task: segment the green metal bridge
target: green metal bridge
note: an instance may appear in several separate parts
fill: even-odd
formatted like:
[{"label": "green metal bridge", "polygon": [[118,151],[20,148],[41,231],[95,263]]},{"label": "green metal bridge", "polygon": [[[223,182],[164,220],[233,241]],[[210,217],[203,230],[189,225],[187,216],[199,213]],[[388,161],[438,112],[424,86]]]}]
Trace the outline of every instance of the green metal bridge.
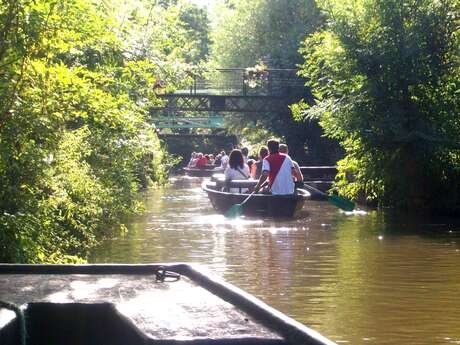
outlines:
[{"label": "green metal bridge", "polygon": [[163,106],[151,109],[152,119],[157,128],[170,128],[174,129],[193,128],[219,128],[224,126],[224,113],[277,113],[287,111],[289,104],[300,99],[305,89],[305,81],[297,76],[297,69],[270,69],[259,71],[240,68],[232,68],[230,69],[218,69],[204,76],[193,76],[193,81],[188,89],[178,90],[173,93],[158,96],[163,99]]},{"label": "green metal bridge", "polygon": [[161,117],[154,120],[155,126],[160,129],[166,128],[177,129],[207,128],[211,129],[216,128],[222,128],[224,125],[224,117],[222,116],[197,117],[193,116],[183,117],[175,116],[169,116],[165,117]]}]

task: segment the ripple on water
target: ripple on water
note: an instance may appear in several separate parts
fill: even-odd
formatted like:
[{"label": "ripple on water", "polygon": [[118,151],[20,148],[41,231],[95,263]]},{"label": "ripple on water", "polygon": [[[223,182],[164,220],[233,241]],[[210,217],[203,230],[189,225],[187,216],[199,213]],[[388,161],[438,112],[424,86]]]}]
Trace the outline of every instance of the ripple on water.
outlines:
[{"label": "ripple on water", "polygon": [[431,220],[425,223],[391,216],[385,213],[361,210],[345,213],[327,203],[308,201],[299,218],[291,221],[277,221],[244,217],[232,220],[216,214],[200,187],[201,179],[185,177],[171,180],[171,187],[149,192],[146,198],[148,212],[143,217],[135,217],[128,225],[128,234],[104,242],[92,258],[92,262],[170,262],[174,261],[197,262],[207,266],[230,282],[255,295],[274,307],[317,330],[338,343],[385,345],[413,344],[422,345],[460,344],[460,299],[457,294],[460,289],[460,225],[441,220]]}]

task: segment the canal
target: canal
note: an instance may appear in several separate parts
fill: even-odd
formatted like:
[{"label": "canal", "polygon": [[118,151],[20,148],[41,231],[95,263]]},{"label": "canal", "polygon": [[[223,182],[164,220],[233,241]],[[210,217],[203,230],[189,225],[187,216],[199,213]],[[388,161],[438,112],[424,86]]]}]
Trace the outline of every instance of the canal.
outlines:
[{"label": "canal", "polygon": [[358,212],[346,214],[324,202],[308,201],[300,217],[294,220],[281,222],[265,219],[246,219],[228,220],[214,212],[197,178],[178,177],[171,179],[171,186],[145,193],[147,211],[143,216],[132,217],[128,224],[129,231],[124,235],[101,244],[90,258],[93,263],[193,262],[205,265],[216,274],[297,320],[311,327],[339,344],[368,344],[389,345],[412,344],[423,345],[460,344],[460,225],[447,220],[422,220],[415,218],[390,216],[389,212]]}]

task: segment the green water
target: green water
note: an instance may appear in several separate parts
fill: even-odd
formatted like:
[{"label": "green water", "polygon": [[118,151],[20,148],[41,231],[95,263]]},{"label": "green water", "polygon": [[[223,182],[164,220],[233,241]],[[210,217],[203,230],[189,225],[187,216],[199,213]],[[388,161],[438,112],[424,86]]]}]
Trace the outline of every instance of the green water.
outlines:
[{"label": "green water", "polygon": [[255,219],[228,220],[213,211],[205,193],[200,190],[200,178],[173,178],[170,187],[146,192],[147,211],[145,215],[130,219],[127,235],[103,243],[93,254],[91,261],[101,263],[195,262],[205,265],[226,280],[253,294],[272,306],[321,333],[339,344],[374,344],[385,345],[414,344],[421,345],[460,344],[460,225],[450,220],[435,220],[390,216],[388,212],[358,212],[346,214],[323,202],[307,202],[300,218],[287,222]]}]

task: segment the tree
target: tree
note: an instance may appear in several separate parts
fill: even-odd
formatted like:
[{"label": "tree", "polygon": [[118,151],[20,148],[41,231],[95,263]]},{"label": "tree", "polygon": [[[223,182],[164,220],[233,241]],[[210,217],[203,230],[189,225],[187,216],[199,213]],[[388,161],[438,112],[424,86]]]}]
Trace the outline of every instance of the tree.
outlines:
[{"label": "tree", "polygon": [[251,1],[235,0],[219,6],[218,10],[219,16],[211,36],[213,42],[211,60],[219,67],[247,67],[256,65],[259,61],[263,61],[269,68],[295,68],[297,64],[303,61],[298,51],[301,42],[306,35],[316,30],[322,21],[314,0],[255,0]]},{"label": "tree", "polygon": [[[56,262],[81,260],[100,238],[108,234],[112,226],[120,227],[119,220],[122,215],[139,211],[141,206],[135,197],[139,189],[148,185],[165,181],[168,157],[147,117],[149,107],[159,102],[152,86],[161,80],[164,88],[172,88],[179,84],[188,54],[186,43],[188,32],[180,28],[179,11],[156,20],[152,13],[168,13],[162,6],[155,6],[147,13],[140,1],[122,2],[124,11],[113,12],[119,0],[106,0],[102,3],[83,0],[5,0],[0,3],[0,137],[0,262]],[[163,35],[145,37],[146,33],[158,33],[158,27]]]},{"label": "tree", "polygon": [[[237,0],[225,2],[218,10],[220,19],[214,25],[212,36],[213,43],[211,51],[211,61],[215,66],[224,67],[243,67],[254,66],[261,63],[268,68],[293,69],[302,62],[302,57],[298,50],[304,37],[318,29],[322,24],[322,18],[314,1],[310,0],[266,0],[244,1]],[[316,121],[300,123],[293,120],[288,105],[297,102],[302,98],[310,98],[308,87],[299,90],[293,90],[285,100],[285,111],[280,113],[262,114],[243,114],[239,116],[232,115],[227,117],[228,124],[234,131],[248,133],[249,137],[260,144],[260,138],[267,134],[281,137],[289,144],[293,156],[304,163],[315,164],[333,164],[337,155],[328,148],[335,144],[321,137],[322,133]],[[308,151],[307,156],[304,149]]]},{"label": "tree", "polygon": [[179,18],[182,23],[181,26],[186,30],[188,41],[192,42],[191,49],[187,62],[197,64],[203,63],[208,58],[210,42],[209,32],[210,34],[210,22],[207,9],[184,1],[179,8]]},{"label": "tree", "polygon": [[459,26],[458,21],[459,1],[441,0],[382,0],[336,1],[322,1],[322,8],[327,14],[327,29],[308,37],[302,51],[305,58],[301,73],[309,81],[316,99],[315,105],[299,104],[296,108],[296,117],[306,119],[318,118],[328,137],[339,140],[346,151],[346,157],[340,164],[337,186],[340,192],[352,197],[364,196],[383,205],[389,205],[406,209],[419,209],[424,206],[437,209],[458,204],[459,198],[458,180],[460,168],[458,139],[460,135],[459,109]]}]

